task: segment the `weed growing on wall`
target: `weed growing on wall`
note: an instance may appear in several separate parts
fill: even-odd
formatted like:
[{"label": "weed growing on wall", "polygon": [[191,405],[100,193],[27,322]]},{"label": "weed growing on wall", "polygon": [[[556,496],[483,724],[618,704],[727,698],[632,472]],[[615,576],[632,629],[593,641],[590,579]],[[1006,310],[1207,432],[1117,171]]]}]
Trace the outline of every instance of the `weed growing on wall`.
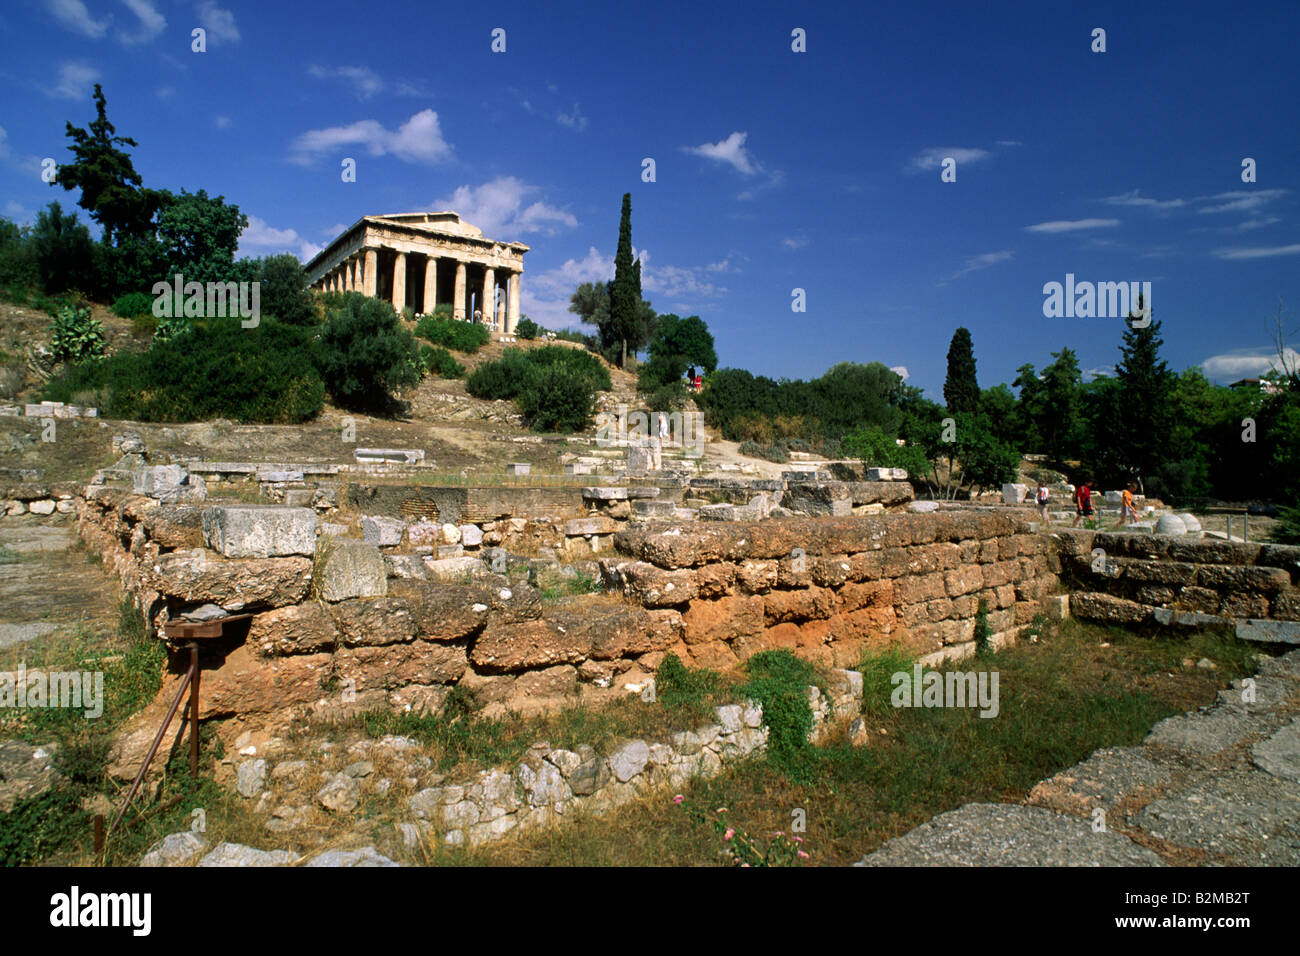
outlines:
[{"label": "weed growing on wall", "polygon": [[812,780],[814,768],[814,751],[807,738],[813,727],[813,716],[807,692],[808,685],[817,686],[826,694],[826,682],[812,664],[784,650],[759,652],[750,658],[745,665],[749,680],[738,689],[739,694],[761,703],[768,731],[767,758],[793,781],[806,783]]}]

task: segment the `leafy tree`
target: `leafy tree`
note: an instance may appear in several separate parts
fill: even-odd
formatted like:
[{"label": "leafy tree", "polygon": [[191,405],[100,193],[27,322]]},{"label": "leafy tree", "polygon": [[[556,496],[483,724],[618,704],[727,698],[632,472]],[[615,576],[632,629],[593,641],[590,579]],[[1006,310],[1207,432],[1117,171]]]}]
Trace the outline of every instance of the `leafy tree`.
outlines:
[{"label": "leafy tree", "polygon": [[39,211],[30,238],[30,243],[38,280],[44,292],[52,294],[75,288],[82,290],[94,288],[97,284],[94,274],[94,246],[87,227],[78,223],[75,211],[64,216],[59,202],[51,202],[47,209]]},{"label": "leafy tree", "polygon": [[1021,445],[1015,419],[1016,397],[1005,384],[998,384],[981,392],[979,407],[979,414],[997,438],[1002,441],[1017,445]]},{"label": "leafy tree", "polygon": [[135,169],[128,153],[119,147],[136,147],[136,140],[115,136],[115,128],[106,116],[106,100],[99,83],[93,87],[97,116],[87,130],[66,123],[66,134],[73,142],[69,149],[75,157],[74,161],[59,167],[53,182],[66,190],[79,189],[81,194],[78,204],[102,227],[104,240],[108,244],[123,236],[145,237],[152,234],[154,219],[166,199],[164,193],[142,187],[142,178]]},{"label": "leafy tree", "polygon": [[711,373],[716,369],[718,361],[713,338],[706,325],[697,315],[681,318],[674,314],[658,316],[657,327],[649,345],[649,360],[641,371],[639,381],[643,388],[653,388],[680,380],[690,366],[699,366]]},{"label": "leafy tree", "polygon": [[[996,438],[979,416],[963,412],[952,414],[952,428],[939,427],[925,436],[926,456],[932,463],[932,488],[937,496],[950,500],[956,498],[963,488],[973,494],[978,489],[994,487],[1015,479],[1021,457],[1018,451]],[[941,480],[937,465],[940,460],[946,462],[947,480]]]},{"label": "leafy tree", "polygon": [[976,367],[970,331],[960,326],[953,334],[947,356],[947,374],[943,390],[944,398],[948,411],[973,413],[978,411],[980,394],[976,373]]},{"label": "leafy tree", "polygon": [[7,218],[0,217],[0,284],[25,286],[38,282],[38,274],[35,260],[30,246],[29,237],[30,230],[22,228]]},{"label": "leafy tree", "polygon": [[286,323],[294,325],[313,325],[319,320],[312,294],[307,285],[305,270],[295,256],[286,253],[265,258],[259,263],[260,301],[262,311]]},{"label": "leafy tree", "polygon": [[609,283],[581,283],[571,297],[569,311],[578,315],[583,323],[593,325],[600,331],[602,344],[604,344],[604,334],[609,324]]},{"label": "leafy tree", "polygon": [[350,409],[392,413],[398,405],[390,392],[398,387],[419,383],[421,365],[416,339],[401,324],[391,303],[353,292],[345,294],[341,306],[331,312],[320,337],[320,363],[322,376],[337,404]]},{"label": "leafy tree", "polygon": [[181,273],[187,281],[233,281],[234,256],[240,233],[248,226],[248,219],[234,204],[226,204],[222,196],[210,197],[201,189],[196,194],[183,190],[179,196],[168,195],[159,218],[157,234],[166,252],[169,274]]}]

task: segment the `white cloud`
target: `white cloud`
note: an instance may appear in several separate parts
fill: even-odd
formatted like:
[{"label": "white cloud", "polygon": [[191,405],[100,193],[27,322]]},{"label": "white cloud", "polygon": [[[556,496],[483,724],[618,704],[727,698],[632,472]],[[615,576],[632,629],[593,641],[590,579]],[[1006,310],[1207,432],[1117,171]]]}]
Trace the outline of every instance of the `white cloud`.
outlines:
[{"label": "white cloud", "polygon": [[214,117],[214,125],[219,129],[229,129],[232,125],[232,121],[230,117],[225,115],[218,115]]},{"label": "white cloud", "polygon": [[960,166],[969,163],[981,161],[991,155],[989,151],[981,148],[943,147],[933,147],[922,150],[911,161],[910,168],[915,171],[929,170],[940,167],[944,159],[951,157]]},{"label": "white cloud", "polygon": [[681,147],[685,152],[728,164],[743,174],[752,175],[761,172],[761,166],[754,160],[745,147],[747,132],[736,131],[717,143],[707,143],[692,147]]},{"label": "white cloud", "polygon": [[241,37],[232,11],[218,6],[211,0],[205,0],[197,5],[200,24],[206,31],[208,41],[227,42],[234,43],[239,41]]},{"label": "white cloud", "polygon": [[588,118],[582,114],[580,106],[575,101],[572,112],[567,114],[562,111],[557,113],[556,119],[560,124],[579,131],[585,130],[588,124]]},{"label": "white cloud", "polygon": [[127,44],[136,44],[149,42],[159,35],[165,28],[166,20],[152,4],[149,0],[122,0],[125,6],[135,15],[139,22],[138,31],[131,33],[119,29],[117,36],[120,41]]},{"label": "white cloud", "polygon": [[901,377],[905,381],[911,376],[907,367],[901,365],[899,366],[891,367],[890,371],[893,371]]},{"label": "white cloud", "polygon": [[[579,285],[586,282],[607,282],[612,279],[614,271],[613,257],[602,255],[595,247],[590,247],[582,259],[568,259],[558,268],[524,276],[521,296],[525,312],[536,321],[550,328],[575,327],[581,325],[576,316],[568,311],[569,298]],[[653,266],[648,250],[634,250],[634,257],[642,262],[642,285],[646,298],[654,301],[661,312],[669,311],[663,304],[670,301],[673,308],[686,314],[697,309],[700,299],[713,299],[727,292],[726,288],[708,281],[704,276],[729,263],[730,256],[721,262],[698,267]]]},{"label": "white cloud", "polygon": [[962,268],[950,276],[948,281],[992,266],[1001,262],[1008,261],[1015,257],[1011,251],[1003,250],[984,254],[967,258]]},{"label": "white cloud", "polygon": [[107,17],[98,21],[92,18],[88,9],[81,0],[48,0],[46,7],[66,28],[92,39],[98,39],[105,34],[111,19]]},{"label": "white cloud", "polygon": [[786,237],[781,240],[781,244],[785,247],[794,250],[806,247],[809,243],[807,237],[799,236],[797,237]]},{"label": "white cloud", "polygon": [[102,76],[97,69],[87,64],[69,61],[60,65],[56,84],[50,92],[56,97],[70,99],[78,99],[89,98],[93,92],[93,84]]},{"label": "white cloud", "polygon": [[239,255],[260,256],[289,252],[295,254],[304,264],[322,250],[322,245],[308,241],[293,229],[277,229],[270,226],[260,217],[249,215],[249,224],[244,230],[239,239]]},{"label": "white cloud", "polygon": [[1234,227],[1228,227],[1223,231],[1230,232],[1243,232],[1266,227],[1281,221],[1280,217],[1274,216],[1246,220]]},{"label": "white cloud", "polygon": [[308,74],[319,79],[340,78],[350,83],[356,96],[363,101],[385,90],[385,83],[380,76],[368,67],[360,66],[344,66],[333,68],[327,68],[317,65],[308,67]]},{"label": "white cloud", "polygon": [[997,145],[1009,147],[1022,146],[1024,142],[1016,140],[998,140]]},{"label": "white cloud", "polygon": [[449,196],[435,201],[434,208],[453,210],[460,214],[462,219],[480,228],[486,237],[506,239],[532,232],[552,235],[561,227],[575,227],[579,222],[572,214],[539,200],[524,205],[529,197],[541,191],[539,187],[528,185],[512,175],[498,178],[478,186],[461,185]]},{"label": "white cloud", "polygon": [[1053,234],[1088,229],[1113,227],[1119,224],[1120,220],[1116,219],[1087,218],[1087,219],[1068,221],[1048,221],[1025,227],[1025,231],[1037,233]]},{"label": "white cloud", "polygon": [[27,208],[15,201],[11,200],[5,202],[4,209],[5,216],[20,226],[25,225],[29,225],[34,221],[35,215],[34,211]]},{"label": "white cloud", "polygon": [[166,84],[159,87],[154,91],[156,96],[161,99],[166,99],[176,94],[176,90],[175,87]]},{"label": "white cloud", "polygon": [[[1200,364],[1207,376],[1214,379],[1258,378],[1269,370],[1278,368],[1278,356],[1275,350],[1258,348],[1236,350],[1212,356]],[[1294,367],[1300,360],[1300,353],[1289,347],[1286,351],[1286,361],[1289,366]]]},{"label": "white cloud", "polygon": [[308,131],[300,135],[293,144],[290,160],[301,165],[308,165],[319,155],[336,151],[343,147],[361,145],[370,156],[392,155],[406,162],[432,164],[450,159],[453,151],[442,135],[437,113],[430,108],[415,114],[397,130],[388,130],[376,120],[363,120],[349,125]]},{"label": "white cloud", "polygon": [[1113,205],[1159,209],[1179,208],[1186,205],[1186,201],[1180,198],[1169,200],[1159,200],[1141,196],[1139,190],[1135,189],[1128,193],[1104,198],[1103,202]]},{"label": "white cloud", "polygon": [[[1117,373],[1116,367],[1112,365],[1110,366],[1102,366],[1086,369],[1081,371],[1082,380],[1086,382],[1091,381],[1097,378],[1115,377]],[[1037,377],[1041,380],[1043,377],[1041,374]]]},{"label": "white cloud", "polygon": [[1285,246],[1267,247],[1230,248],[1216,249],[1212,254],[1218,258],[1228,260],[1239,260],[1263,258],[1292,255],[1300,255],[1300,244],[1293,244]]},{"label": "white cloud", "polygon": [[1229,191],[1199,199],[1212,203],[1198,210],[1201,214],[1242,211],[1254,211],[1287,193],[1287,189],[1244,190]]}]

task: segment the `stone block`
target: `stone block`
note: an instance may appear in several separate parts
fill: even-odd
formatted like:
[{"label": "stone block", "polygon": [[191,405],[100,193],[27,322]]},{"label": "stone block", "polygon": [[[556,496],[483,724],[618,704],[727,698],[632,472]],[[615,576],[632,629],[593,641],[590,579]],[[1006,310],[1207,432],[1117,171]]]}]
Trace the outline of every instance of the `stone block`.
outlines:
[{"label": "stone block", "polygon": [[205,544],[228,558],[262,558],[313,554],[316,546],[316,515],[310,508],[293,508],[276,505],[238,505],[208,508],[201,517]]},{"label": "stone block", "polygon": [[1021,483],[1007,483],[1002,485],[1002,500],[1004,504],[1019,504],[1025,501],[1028,490],[1028,485]]},{"label": "stone block", "polygon": [[531,467],[529,463],[523,462],[511,462],[506,465],[507,474],[514,475],[529,475]]},{"label": "stone block", "polygon": [[316,583],[320,594],[326,601],[335,602],[355,598],[381,597],[387,594],[387,575],[383,557],[375,544],[355,539],[331,538],[325,548],[325,554],[321,565],[319,579]]},{"label": "stone block", "polygon": [[406,528],[406,523],[401,519],[378,516],[365,516],[360,519],[360,525],[364,540],[369,543],[381,547],[393,547],[401,544]]},{"label": "stone block", "polygon": [[619,523],[605,516],[597,516],[567,520],[565,526],[565,536],[584,536],[589,535],[612,534],[620,528]]}]

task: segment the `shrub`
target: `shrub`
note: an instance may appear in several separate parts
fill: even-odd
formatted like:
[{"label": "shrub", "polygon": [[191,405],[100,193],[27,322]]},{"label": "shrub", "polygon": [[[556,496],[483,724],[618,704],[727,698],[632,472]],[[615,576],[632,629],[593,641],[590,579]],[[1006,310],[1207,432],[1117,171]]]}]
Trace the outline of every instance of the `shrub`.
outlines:
[{"label": "shrub", "polygon": [[312,343],[303,331],[265,320],[256,329],[242,329],[236,320],[216,320],[212,323],[193,320],[191,330],[179,340],[155,340],[147,352],[140,354],[120,352],[100,362],[71,366],[48,383],[42,393],[45,399],[68,402],[89,391],[106,417],[151,421],[182,422],[226,417],[241,422],[292,424],[314,417],[323,406],[324,386],[311,357]]},{"label": "shrub", "polygon": [[519,349],[506,349],[500,360],[482,364],[469,375],[466,381],[466,389],[472,396],[490,400],[513,399],[518,395],[526,379],[532,372],[533,366],[525,352]]},{"label": "shrub", "polygon": [[103,327],[100,321],[92,318],[89,308],[66,307],[61,309],[51,324],[51,349],[56,359],[79,363],[102,356],[105,345]]},{"label": "shrub", "polygon": [[434,344],[466,353],[473,353],[490,341],[490,334],[486,326],[435,316],[422,317],[415,329],[416,335]]},{"label": "shrub", "polygon": [[416,342],[410,333],[402,327],[391,304],[356,292],[346,294],[343,304],[331,313],[320,337],[320,370],[326,384],[338,405],[351,409],[391,412],[396,404],[390,391],[401,386],[419,382],[419,355]]},{"label": "shrub", "polygon": [[432,346],[423,346],[420,353],[423,366],[427,373],[447,378],[463,378],[466,371],[465,366],[458,362],[445,348]]},{"label": "shrub", "polygon": [[644,402],[650,411],[666,411],[684,408],[688,397],[684,385],[680,382],[675,382],[653,389],[644,395]]},{"label": "shrub", "polygon": [[538,367],[563,366],[587,382],[592,390],[611,390],[612,384],[608,369],[593,355],[587,352],[556,345],[550,345],[524,353],[528,361]]},{"label": "shrub", "polygon": [[572,432],[589,426],[594,413],[595,393],[588,379],[580,372],[567,364],[540,365],[527,377],[518,397],[519,408],[531,428],[541,431]]},{"label": "shrub", "polygon": [[527,340],[535,340],[539,335],[543,331],[539,325],[526,317],[524,317],[517,323],[515,331],[519,338]]},{"label": "shrub", "polygon": [[711,699],[720,687],[720,675],[713,670],[687,668],[674,653],[669,652],[661,661],[656,671],[655,682],[656,698],[664,708],[690,716],[703,716]]},{"label": "shrub", "polygon": [[130,319],[151,314],[154,297],[148,294],[140,292],[132,292],[121,296],[114,301],[111,307],[114,314],[122,318]]},{"label": "shrub", "polygon": [[172,316],[157,319],[154,325],[153,336],[154,340],[159,342],[172,340],[182,335],[191,328],[191,321],[185,317],[174,313]]}]

